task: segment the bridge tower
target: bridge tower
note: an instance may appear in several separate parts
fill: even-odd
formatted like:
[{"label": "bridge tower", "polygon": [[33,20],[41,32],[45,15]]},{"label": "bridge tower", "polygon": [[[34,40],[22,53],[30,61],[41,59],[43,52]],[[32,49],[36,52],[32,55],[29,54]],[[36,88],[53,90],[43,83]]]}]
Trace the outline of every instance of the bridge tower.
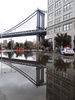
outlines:
[{"label": "bridge tower", "polygon": [[[36,23],[37,21],[36,26],[37,24],[36,29],[39,30],[44,30],[45,28],[45,15],[43,11],[38,9],[37,10],[37,19]],[[43,38],[46,36],[37,34],[36,37],[37,38],[36,40],[38,43],[41,39],[45,39]]]}]

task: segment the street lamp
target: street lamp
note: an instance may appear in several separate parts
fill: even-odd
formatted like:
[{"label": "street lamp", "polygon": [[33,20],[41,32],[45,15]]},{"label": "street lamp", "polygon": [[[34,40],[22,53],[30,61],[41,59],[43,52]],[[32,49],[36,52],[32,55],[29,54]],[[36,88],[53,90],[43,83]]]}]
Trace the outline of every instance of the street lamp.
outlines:
[{"label": "street lamp", "polygon": [[1,23],[1,79],[2,77],[2,21]]}]

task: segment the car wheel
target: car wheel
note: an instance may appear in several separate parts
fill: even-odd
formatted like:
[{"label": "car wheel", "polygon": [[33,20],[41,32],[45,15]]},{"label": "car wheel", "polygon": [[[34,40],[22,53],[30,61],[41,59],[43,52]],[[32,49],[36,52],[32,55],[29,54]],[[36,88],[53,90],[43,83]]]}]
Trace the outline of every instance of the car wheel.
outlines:
[{"label": "car wheel", "polygon": [[62,53],[65,55],[65,52]]},{"label": "car wheel", "polygon": [[63,52],[60,53],[63,55]]}]

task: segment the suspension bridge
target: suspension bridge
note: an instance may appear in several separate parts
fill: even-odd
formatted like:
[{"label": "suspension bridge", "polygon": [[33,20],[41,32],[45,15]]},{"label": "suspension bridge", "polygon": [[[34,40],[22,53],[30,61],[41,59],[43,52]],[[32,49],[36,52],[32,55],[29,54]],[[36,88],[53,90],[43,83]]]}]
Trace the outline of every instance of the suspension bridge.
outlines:
[{"label": "suspension bridge", "polygon": [[[10,29],[4,32],[0,35],[0,38],[4,38],[15,37],[28,36],[36,35],[36,40],[37,42],[45,38],[46,33],[45,22],[45,13],[46,15],[47,11],[42,11],[44,10],[37,9],[37,10],[32,13],[32,14],[22,21]],[[30,29],[29,27],[27,31],[26,29],[28,24],[26,23],[30,22],[29,25],[31,25]],[[34,21],[35,19],[35,25],[33,25]],[[31,27],[36,27],[33,29],[31,29]],[[29,21],[34,20],[31,22]]]},{"label": "suspension bridge", "polygon": [[[46,34],[45,21],[45,15],[46,11],[45,11],[38,9],[29,16],[18,24],[13,27],[10,29],[2,33],[0,36],[1,40],[3,38],[15,37],[28,36],[36,35],[37,40],[36,38],[36,40],[37,42],[41,40],[42,39],[44,39]],[[1,61],[2,63],[7,65],[9,66],[21,74],[29,80],[34,84],[37,86],[42,86],[46,84],[44,81],[44,73],[45,65],[44,65],[39,62],[40,63],[36,62],[27,61],[23,60],[25,61],[13,59],[9,60],[11,59],[6,59],[2,57]],[[31,26],[30,29],[29,26],[27,30],[27,25],[29,25]],[[33,73],[31,73],[31,69],[33,69]],[[34,20],[35,18],[35,24],[33,24]],[[35,27],[32,29],[31,28],[31,27]],[[31,21],[32,19],[32,23]],[[30,24],[29,23],[30,21]],[[31,67],[28,67],[29,66]]]}]

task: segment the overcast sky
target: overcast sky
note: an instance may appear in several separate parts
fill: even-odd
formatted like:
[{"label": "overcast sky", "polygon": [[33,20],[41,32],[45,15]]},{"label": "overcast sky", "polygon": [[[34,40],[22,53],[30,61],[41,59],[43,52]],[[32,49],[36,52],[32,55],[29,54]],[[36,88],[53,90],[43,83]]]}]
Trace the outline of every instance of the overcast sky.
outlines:
[{"label": "overcast sky", "polygon": [[37,8],[41,9],[42,10],[46,10],[47,12],[47,0],[0,0],[0,24],[1,22],[0,26],[0,28],[1,26],[0,31],[2,31],[2,32],[11,28],[26,18],[36,10],[37,10]]}]

